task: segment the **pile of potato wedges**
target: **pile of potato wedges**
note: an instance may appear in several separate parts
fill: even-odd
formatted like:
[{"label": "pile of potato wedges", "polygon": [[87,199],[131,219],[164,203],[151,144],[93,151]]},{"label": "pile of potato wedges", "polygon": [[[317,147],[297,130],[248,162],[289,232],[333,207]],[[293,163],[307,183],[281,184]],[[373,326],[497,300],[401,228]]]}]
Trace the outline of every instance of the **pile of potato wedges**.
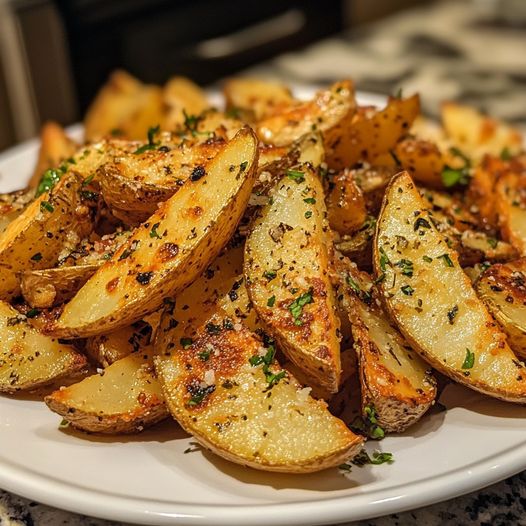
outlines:
[{"label": "pile of potato wedges", "polygon": [[[358,104],[352,81],[347,79],[320,90],[309,100],[298,100],[285,84],[238,77],[223,83],[224,108],[212,108],[205,93],[188,79],[175,77],[162,86],[146,85],[122,71],[114,73],[93,102],[84,120],[85,142],[78,145],[54,122],[43,126],[39,158],[28,189],[0,196],[0,393],[34,390],[44,393],[45,404],[73,428],[89,433],[122,434],[138,432],[170,416],[202,445],[228,460],[258,469],[292,473],[311,472],[340,465],[359,455],[365,441],[405,430],[423,418],[438,397],[437,374],[503,401],[526,404],[526,267],[526,157],[520,132],[471,108],[445,102],[440,124],[420,116],[419,95],[390,97],[383,109]],[[343,404],[359,402],[360,414],[352,423],[333,415],[331,403],[347,384],[353,394]]]}]

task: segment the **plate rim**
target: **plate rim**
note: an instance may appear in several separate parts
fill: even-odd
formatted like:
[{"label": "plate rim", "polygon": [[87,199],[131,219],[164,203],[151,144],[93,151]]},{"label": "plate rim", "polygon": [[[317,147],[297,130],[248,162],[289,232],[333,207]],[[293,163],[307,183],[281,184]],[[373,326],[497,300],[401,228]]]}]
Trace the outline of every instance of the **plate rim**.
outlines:
[{"label": "plate rim", "polygon": [[[302,500],[273,503],[236,505],[173,503],[124,496],[86,488],[34,472],[7,459],[0,459],[0,488],[53,507],[98,518],[140,524],[156,525],[187,524],[193,526],[202,526],[212,524],[219,526],[265,526],[272,524],[300,525],[338,523],[354,520],[362,520],[426,506],[472,492],[502,480],[526,469],[526,439],[518,446],[511,446],[499,453],[460,468],[452,469],[440,475],[428,477],[397,486],[400,491],[397,495],[388,495],[392,488],[381,488],[352,495],[342,495],[314,500]],[[0,152],[0,163],[26,155],[38,145],[38,138],[34,138]],[[387,99],[384,95],[366,92],[357,92],[357,98],[366,104],[382,104]],[[292,88],[301,97],[311,94],[315,87],[311,85],[297,85]],[[76,137],[82,136],[82,125],[76,124],[67,128],[68,133]]]}]

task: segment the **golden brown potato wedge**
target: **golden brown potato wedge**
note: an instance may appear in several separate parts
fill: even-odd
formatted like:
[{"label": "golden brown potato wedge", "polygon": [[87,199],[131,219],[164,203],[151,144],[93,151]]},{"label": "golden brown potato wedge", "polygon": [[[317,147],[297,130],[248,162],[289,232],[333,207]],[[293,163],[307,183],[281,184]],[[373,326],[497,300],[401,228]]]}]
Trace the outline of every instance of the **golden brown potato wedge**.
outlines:
[{"label": "golden brown potato wedge", "polygon": [[163,112],[163,118],[161,124],[162,129],[167,130],[173,130],[185,121],[185,115],[199,115],[210,106],[206,96],[202,89],[188,78],[176,76],[169,79],[164,86],[162,90]]},{"label": "golden brown potato wedge", "polygon": [[65,307],[61,316],[49,331],[62,337],[83,337],[111,331],[129,324],[158,309],[165,298],[183,289],[194,280],[215,257],[232,235],[246,207],[254,182],[257,165],[257,139],[250,129],[244,128],[203,169],[199,176],[192,178],[172,197],[157,209],[148,221],[142,224],[112,258],[91,278]]},{"label": "golden brown potato wedge", "polygon": [[508,342],[511,348],[522,358],[526,358],[526,257],[504,264],[497,264],[493,265],[483,272],[475,283],[475,289],[486,305],[490,312],[500,325],[508,337]]},{"label": "golden brown potato wedge", "polygon": [[227,111],[235,113],[248,122],[254,122],[267,118],[280,110],[280,108],[287,108],[293,102],[293,98],[289,88],[279,82],[266,81],[254,78],[240,77],[236,78],[228,79],[223,86],[223,92],[226,103]]},{"label": "golden brown potato wedge", "polygon": [[366,203],[363,193],[355,181],[351,170],[343,170],[332,178],[329,192],[326,199],[328,216],[329,223],[332,229],[343,235],[349,235],[359,230],[363,225],[367,216]]},{"label": "golden brown potato wedge", "polygon": [[114,215],[128,224],[137,224],[143,222],[155,212],[159,203],[166,201],[191,177],[197,177],[206,164],[225,146],[225,139],[219,139],[189,145],[184,141],[176,146],[159,143],[157,147],[143,151],[139,148],[133,153],[117,157],[100,167],[97,173],[97,179],[100,184],[102,196]]},{"label": "golden brown potato wedge", "polygon": [[336,312],[336,306],[328,273],[329,263],[329,241],[323,190],[320,182],[313,169],[304,164],[300,170],[289,171],[270,193],[270,201],[258,212],[246,241],[244,270],[247,281],[247,289],[259,316],[290,359],[308,375],[311,384],[323,387],[331,392],[338,391],[341,371],[338,334],[339,322]]},{"label": "golden brown potato wedge", "polygon": [[308,389],[303,387],[274,361],[274,349],[268,342],[266,347],[254,334],[240,324],[230,328],[225,322],[231,319],[218,313],[189,340],[186,327],[181,324],[172,329],[171,315],[167,314],[162,322],[157,343],[160,354],[155,360],[155,366],[169,410],[174,418],[205,447],[230,461],[262,470],[295,473],[313,472],[338,465],[356,455],[362,447],[363,438],[353,434],[342,421],[331,415],[325,403],[311,398]]},{"label": "golden brown potato wedge", "polygon": [[169,415],[160,386],[155,374],[152,360],[155,352],[150,348],[142,348],[136,352],[113,363],[101,372],[88,377],[79,382],[58,390],[45,397],[45,402],[50,409],[64,418],[73,427],[82,431],[105,434],[122,434],[139,432],[165,418]]},{"label": "golden brown potato wedge", "polygon": [[406,172],[402,172],[393,179],[387,191],[377,226],[374,251],[374,266],[378,277],[382,279],[381,290],[388,310],[402,332],[417,352],[436,369],[464,385],[488,395],[512,402],[526,403],[526,368],[516,357],[507,344],[505,335],[501,332],[476,294],[469,279],[459,265],[456,253],[449,248],[444,238],[435,227],[414,183]]},{"label": "golden brown potato wedge", "polygon": [[494,119],[486,116],[474,108],[452,102],[442,103],[441,114],[443,127],[448,138],[459,148],[474,159],[479,159],[485,154],[499,156],[504,149],[508,150],[512,155],[522,150],[523,138],[520,131]]},{"label": "golden brown potato wedge", "polygon": [[29,305],[35,308],[49,308],[62,303],[73,297],[76,293],[96,271],[103,263],[102,259],[100,262],[86,265],[66,266],[41,270],[33,270],[23,271],[20,276],[20,286],[22,294]]},{"label": "golden brown potato wedge", "polygon": [[518,173],[511,171],[500,176],[495,187],[496,208],[501,234],[504,240],[509,241],[516,249],[520,255],[526,255],[526,173]]},{"label": "golden brown potato wedge", "polygon": [[85,136],[88,141],[98,140],[109,135],[118,135],[133,139],[142,139],[146,137],[148,128],[159,124],[162,120],[162,110],[163,106],[162,91],[160,87],[151,85],[145,85],[124,71],[115,71],[107,82],[101,89],[88,109],[84,120]]},{"label": "golden brown potato wedge", "polygon": [[0,301],[0,392],[12,393],[18,391],[34,389],[50,383],[54,381],[80,371],[87,365],[86,359],[73,348],[41,334],[28,324],[27,318],[5,302]]},{"label": "golden brown potato wedge", "polygon": [[260,139],[265,143],[277,146],[284,146],[289,145],[302,136],[313,131],[319,131],[323,133],[325,139],[329,144],[343,133],[341,129],[346,122],[351,120],[355,110],[354,88],[351,81],[344,81],[333,84],[330,88],[318,92],[312,101],[292,103],[290,107],[282,109],[277,113],[257,123],[256,131]]},{"label": "golden brown potato wedge", "polygon": [[358,370],[360,375],[362,408],[364,419],[373,409],[380,429],[389,432],[402,432],[419,420],[432,405],[436,396],[436,382],[427,363],[420,358],[389,320],[388,316],[376,302],[377,293],[370,277],[353,266],[348,260],[337,258],[336,265],[339,281],[337,292],[351,322],[355,350],[358,356]]},{"label": "golden brown potato wedge", "polygon": [[1,287],[1,297],[10,298],[19,291],[19,284],[15,274],[24,270],[50,268],[57,262],[61,250],[69,246],[73,247],[90,232],[93,226],[93,219],[89,208],[84,205],[82,194],[82,179],[74,173],[67,173],[50,192],[42,195],[34,201],[15,219],[11,222],[0,236],[0,268],[2,268],[3,281]]},{"label": "golden brown potato wedge", "polygon": [[381,154],[389,152],[396,144],[402,136],[408,133],[413,122],[420,110],[420,104],[418,94],[406,99],[390,98],[386,107],[382,111],[364,112],[358,112],[353,119],[347,119],[342,122],[343,126],[336,137],[326,138],[327,156],[327,162],[330,168],[339,169],[352,166],[360,160],[370,161]]}]

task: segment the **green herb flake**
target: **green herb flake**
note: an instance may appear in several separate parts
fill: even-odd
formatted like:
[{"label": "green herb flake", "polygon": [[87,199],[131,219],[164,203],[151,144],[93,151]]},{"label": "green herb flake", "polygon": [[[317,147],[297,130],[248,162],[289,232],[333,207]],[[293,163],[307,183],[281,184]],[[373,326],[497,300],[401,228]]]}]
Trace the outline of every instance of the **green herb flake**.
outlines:
[{"label": "green herb flake", "polygon": [[458,305],[454,305],[447,313],[448,320],[451,325],[454,323],[455,318],[458,313],[459,308]]},{"label": "green herb flake", "polygon": [[243,172],[245,171],[248,165],[248,161],[245,161],[240,164],[240,171]]},{"label": "green herb flake", "polygon": [[263,274],[263,278],[264,277],[269,281],[270,281],[276,278],[277,274],[277,272],[273,270],[269,271],[265,271]]},{"label": "green herb flake", "polygon": [[30,258],[31,260],[37,262],[42,260],[42,254],[39,252],[37,252]]},{"label": "green herb flake", "polygon": [[263,365],[263,371],[265,375],[266,382],[268,383],[267,389],[271,388],[279,382],[282,378],[286,377],[286,372],[287,371],[283,370],[277,373],[273,373],[270,369],[270,367],[274,359],[275,353],[275,347],[272,339],[268,344],[267,351],[265,355],[255,355],[249,358],[249,363],[254,367],[261,365]]},{"label": "green herb flake", "polygon": [[274,295],[269,298],[268,298],[267,302],[267,306],[271,308],[274,307],[276,299],[275,295]]},{"label": "green herb flake", "polygon": [[36,190],[35,197],[38,197],[52,189],[60,180],[62,176],[58,169],[49,169],[44,172]]},{"label": "green herb flake", "polygon": [[160,239],[163,237],[156,231],[160,224],[161,223],[157,222],[152,227],[149,234],[150,238],[156,238]]},{"label": "green herb flake", "polygon": [[472,369],[474,365],[475,359],[475,353],[471,352],[469,348],[466,348],[466,355],[463,363],[461,367],[463,369]]},{"label": "green herb flake", "polygon": [[287,176],[298,184],[304,181],[305,181],[305,175],[302,171],[290,169],[288,169],[286,173]]},{"label": "green herb flake", "polygon": [[414,292],[414,290],[410,285],[406,285],[400,288],[404,295],[412,296]]},{"label": "green herb flake", "polygon": [[133,153],[136,154],[141,154],[147,151],[156,149],[160,145],[160,141],[155,142],[155,137],[160,131],[160,127],[158,124],[157,126],[148,128],[147,135],[148,143],[143,145],[135,150]]},{"label": "green herb flake", "polygon": [[26,317],[29,318],[33,318],[40,314],[40,310],[36,309],[37,308],[32,308],[26,313]]},{"label": "green herb flake", "polygon": [[371,458],[365,450],[363,450],[351,461],[353,465],[360,467],[370,464],[375,465],[380,465],[386,463],[390,464],[394,461],[393,454],[388,452],[384,452],[374,451]]},{"label": "green herb flake", "polygon": [[62,419],[58,427],[60,428],[58,429],[67,429],[69,427],[70,423],[66,419]]},{"label": "green herb flake", "polygon": [[424,255],[422,259],[423,259],[423,261],[427,263],[431,263],[433,260],[434,259],[426,255]]},{"label": "green herb flake", "polygon": [[290,304],[288,308],[292,315],[294,319],[294,324],[297,326],[301,326],[303,323],[300,318],[302,314],[304,306],[308,304],[313,303],[313,292],[312,288],[305,293],[301,295]]},{"label": "green herb flake", "polygon": [[407,259],[401,259],[400,261],[395,264],[400,268],[401,268],[402,274],[412,278],[414,270],[413,266],[413,262]]},{"label": "green herb flake", "polygon": [[205,362],[209,360],[211,352],[209,351],[203,351],[199,353],[197,355],[200,360]]},{"label": "green herb flake", "polygon": [[501,160],[506,161],[508,161],[512,159],[512,155],[508,147],[504,147],[501,152],[500,155]]},{"label": "green herb flake", "polygon": [[46,201],[42,201],[40,204],[40,209],[42,212],[46,211],[51,213],[52,212],[54,211],[54,207],[53,206],[50,202]]},{"label": "green herb flake", "polygon": [[93,173],[83,180],[82,185],[84,187],[89,185],[93,180],[95,176],[95,174]]},{"label": "green herb flake", "polygon": [[469,182],[469,171],[467,168],[457,169],[446,167],[441,173],[442,181],[445,187],[449,188],[454,186],[458,184],[466,186]]},{"label": "green herb flake", "polygon": [[193,344],[193,342],[192,338],[187,337],[184,337],[180,338],[180,344],[183,348],[185,350],[189,349]]},{"label": "green herb flake", "polygon": [[303,199],[304,202],[308,204],[312,204],[312,205],[316,203],[316,199],[311,197]]},{"label": "green herb flake", "polygon": [[383,272],[385,272],[387,263],[388,264],[390,264],[390,261],[383,247],[380,247],[379,252],[380,250],[380,267]]},{"label": "green herb flake", "polygon": [[304,215],[306,219],[308,219],[312,217],[312,211],[306,211]]},{"label": "green herb flake", "polygon": [[450,254],[445,253],[437,257],[438,259],[442,259],[447,267],[453,267],[454,265],[454,264],[449,255]]},{"label": "green herb flake", "polygon": [[488,236],[487,241],[490,247],[494,249],[496,248],[498,244],[498,240],[494,238],[489,237]]},{"label": "green herb flake", "polygon": [[422,217],[418,217],[414,224],[414,231],[416,231],[420,228],[432,229],[430,223],[426,219]]}]

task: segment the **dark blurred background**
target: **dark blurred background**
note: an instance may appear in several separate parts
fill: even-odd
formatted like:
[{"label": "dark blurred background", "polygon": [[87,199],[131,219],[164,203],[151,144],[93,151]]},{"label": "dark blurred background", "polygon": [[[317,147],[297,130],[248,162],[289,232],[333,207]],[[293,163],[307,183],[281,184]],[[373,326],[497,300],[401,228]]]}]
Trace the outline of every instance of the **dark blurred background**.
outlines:
[{"label": "dark blurred background", "polygon": [[0,149],[35,135],[41,123],[51,118],[66,125],[80,120],[89,102],[114,69],[123,68],[145,82],[162,84],[172,75],[186,75],[205,87],[224,77],[248,70],[259,75],[277,77],[290,82],[325,82],[348,76],[356,79],[358,88],[389,93],[398,85],[429,93],[430,109],[439,98],[458,98],[481,105],[504,117],[523,117],[516,108],[526,106],[520,94],[526,85],[526,28],[524,24],[526,0],[446,0],[433,2],[424,0],[264,0],[0,0]]}]

